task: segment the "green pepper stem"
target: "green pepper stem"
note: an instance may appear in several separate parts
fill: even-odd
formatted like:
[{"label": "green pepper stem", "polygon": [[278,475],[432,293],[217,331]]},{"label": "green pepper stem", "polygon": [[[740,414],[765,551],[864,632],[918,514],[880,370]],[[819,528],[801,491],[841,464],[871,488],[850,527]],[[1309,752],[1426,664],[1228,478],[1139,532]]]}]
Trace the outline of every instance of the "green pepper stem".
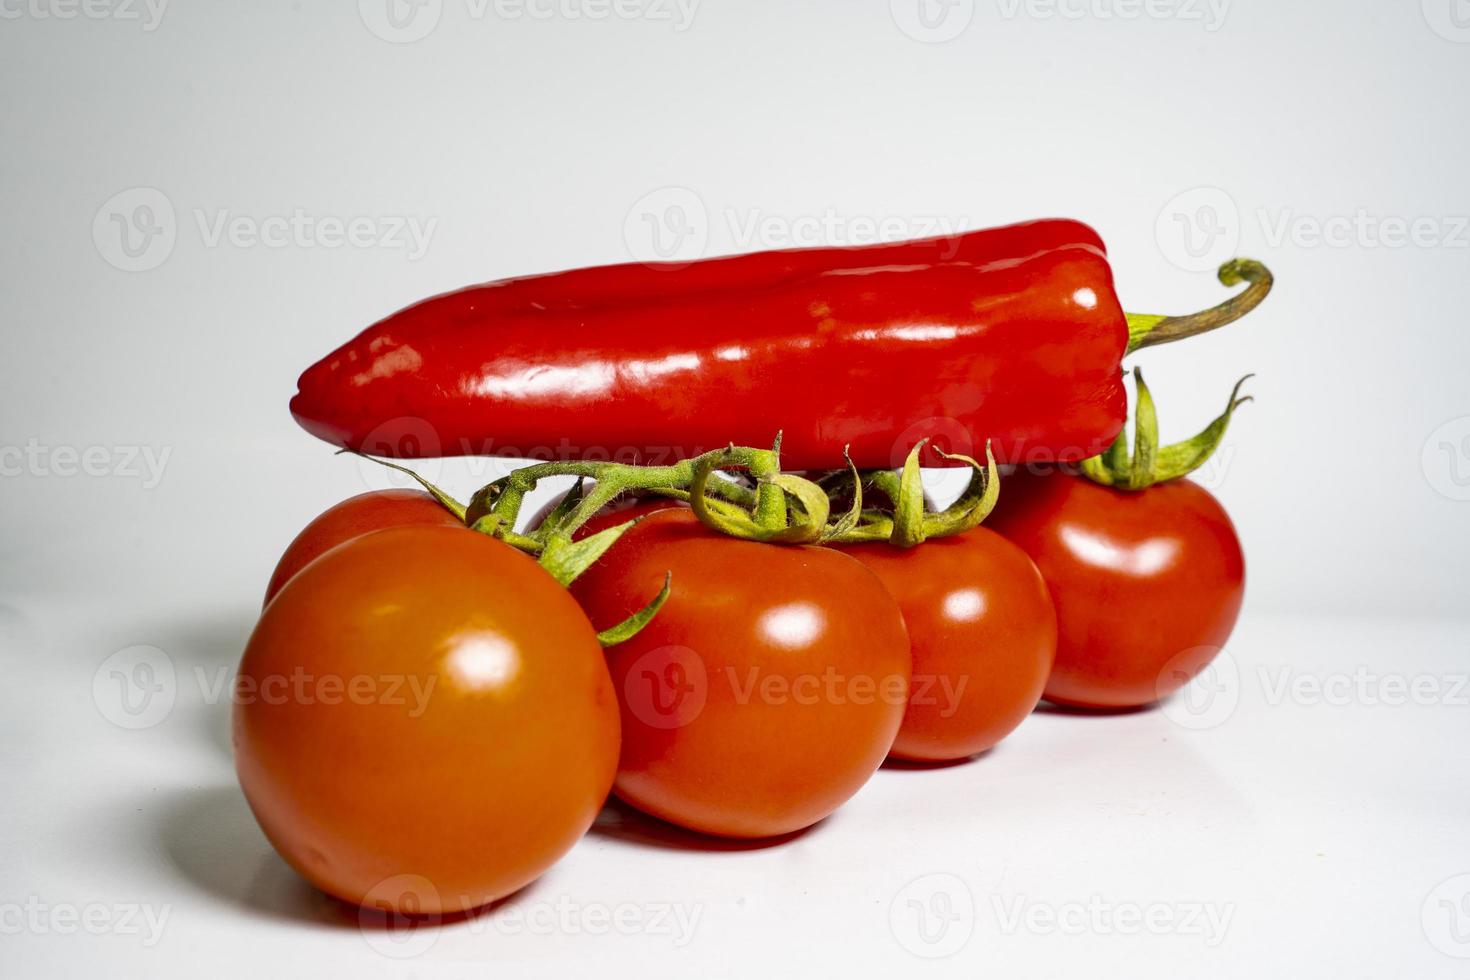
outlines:
[{"label": "green pepper stem", "polygon": [[1129,333],[1128,353],[1145,348],[1173,342],[1214,330],[1240,319],[1260,305],[1274,286],[1274,275],[1261,263],[1250,259],[1238,258],[1221,265],[1218,274],[1220,281],[1227,287],[1247,282],[1248,288],[1215,307],[1195,313],[1181,316],[1167,316],[1136,314],[1127,314]]}]

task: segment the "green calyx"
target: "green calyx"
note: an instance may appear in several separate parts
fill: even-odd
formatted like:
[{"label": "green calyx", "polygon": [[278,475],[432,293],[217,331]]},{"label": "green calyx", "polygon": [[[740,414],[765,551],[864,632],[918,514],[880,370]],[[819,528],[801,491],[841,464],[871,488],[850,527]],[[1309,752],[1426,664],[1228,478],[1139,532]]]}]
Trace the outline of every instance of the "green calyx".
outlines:
[{"label": "green calyx", "polygon": [[1183,442],[1161,447],[1158,443],[1158,426],[1155,405],[1140,369],[1134,369],[1136,392],[1133,447],[1130,455],[1126,427],[1106,452],[1081,463],[1082,474],[1099,484],[1125,491],[1141,491],[1153,485],[1186,476],[1204,464],[1220,446],[1236,408],[1253,398],[1240,396],[1241,387],[1253,375],[1246,375],[1236,383],[1224,412],[1196,436]]},{"label": "green calyx", "polygon": [[[571,539],[571,528],[562,533],[582,496],[582,479],[578,481],[537,530],[542,537],[513,533],[513,519],[509,524],[485,518],[469,521],[468,507],[408,467],[358,453],[364,458],[411,477],[443,506],[472,529],[485,533],[537,558],[538,563],[564,588],[595,562],[620,538],[642,519],[632,520],[576,541]],[[600,645],[606,648],[633,638],[655,617],[670,595],[672,577],[668,574],[660,591],[647,605],[620,623],[596,634]]]},{"label": "green calyx", "polygon": [[1221,304],[1197,313],[1179,316],[1127,314],[1129,336],[1128,353],[1148,347],[1169,343],[1214,330],[1240,319],[1259,306],[1273,288],[1274,276],[1262,263],[1249,259],[1237,258],[1223,264],[1218,271],[1218,279],[1228,287],[1248,282],[1248,288]]},{"label": "green calyx", "polygon": [[[993,452],[987,441],[985,464],[970,457],[934,450],[943,458],[964,463],[971,468],[971,477],[966,489],[951,506],[940,512],[929,512],[926,506],[921,478],[920,460],[929,440],[922,440],[911,450],[900,471],[881,470],[864,473],[855,481],[854,500],[845,527],[825,539],[838,545],[884,541],[902,549],[914,547],[929,539],[963,533],[979,525],[993,510],[998,500],[1000,484]],[[892,511],[864,507],[862,490],[865,486],[885,496],[892,505]]]}]

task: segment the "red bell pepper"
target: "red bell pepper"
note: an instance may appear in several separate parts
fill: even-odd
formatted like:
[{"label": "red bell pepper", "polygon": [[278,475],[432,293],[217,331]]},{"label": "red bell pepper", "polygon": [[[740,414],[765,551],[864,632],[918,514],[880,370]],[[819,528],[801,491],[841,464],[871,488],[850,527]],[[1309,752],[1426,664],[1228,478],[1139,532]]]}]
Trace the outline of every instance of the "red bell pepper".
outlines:
[{"label": "red bell pepper", "polygon": [[[487,455],[664,463],[730,444],[761,445],[782,433],[782,464],[794,470],[843,467],[845,446],[860,469],[897,466],[921,438],[970,455],[989,438],[1000,462],[1081,460],[1104,451],[1120,430],[1127,412],[1120,365],[1124,355],[1150,328],[1165,338],[1172,323],[1143,317],[1133,335],[1116,296],[1103,243],[1089,227],[1073,221],[1049,220],[937,239],[861,247],[776,251],[675,265],[625,264],[493,282],[424,300],[374,325],[303,373],[291,409],[302,426],[329,443],[383,456]],[[1227,322],[1259,302],[1264,290],[1247,268],[1242,274],[1257,285],[1213,313],[1212,322],[1172,330],[1181,336]]]}]

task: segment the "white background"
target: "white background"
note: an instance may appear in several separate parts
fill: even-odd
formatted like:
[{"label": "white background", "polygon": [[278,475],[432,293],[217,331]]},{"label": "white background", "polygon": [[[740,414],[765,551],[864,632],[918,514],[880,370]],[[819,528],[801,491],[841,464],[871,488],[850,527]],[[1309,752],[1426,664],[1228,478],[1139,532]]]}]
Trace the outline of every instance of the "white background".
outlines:
[{"label": "white background", "polygon": [[[936,772],[885,771],[837,818],[783,848],[702,853],[677,835],[617,813],[521,902],[698,906],[701,923],[683,946],[649,928],[630,938],[567,927],[510,935],[484,920],[438,930],[415,968],[558,975],[577,962],[687,976],[786,968],[1046,975],[1079,961],[1142,976],[1248,972],[1451,975],[1470,951],[1464,692],[1470,517],[1470,238],[1463,94],[1470,89],[1470,6],[1463,1],[983,0],[914,0],[634,2],[428,0],[323,3],[0,0],[0,214],[0,501],[1,751],[0,974],[76,973],[101,956],[115,975],[155,975],[203,956],[244,971],[394,970],[352,922],[297,882],[264,845],[233,785],[217,678],[238,656],[278,550],[325,505],[383,481],[297,430],[285,407],[300,369],[378,317],[423,296],[489,278],[652,256],[672,243],[684,257],[798,244],[904,237],[1058,214],[1090,221],[1109,243],[1123,303],[1136,312],[1186,312],[1223,298],[1208,268],[1235,253],[1266,260],[1280,285],[1259,313],[1221,333],[1143,356],[1167,438],[1188,435],[1218,412],[1238,375],[1258,373],[1217,464],[1202,474],[1236,519],[1250,559],[1249,604],[1221,684],[1239,708],[1201,728],[1189,707],[1102,719],[1043,713],[986,760]],[[992,901],[1064,910],[1096,896],[1106,905],[1235,907],[1225,939],[1004,927]],[[174,707],[141,732],[116,727],[92,683],[109,656],[141,644],[176,678]],[[9,913],[34,907],[136,906],[171,916],[155,943],[110,919],[97,937]],[[973,934],[955,956],[904,931],[903,909],[943,892]],[[461,460],[426,470],[462,494],[506,471],[503,463]],[[278,245],[251,236],[299,212],[311,230]],[[1336,688],[1341,696],[1280,693],[1281,671]],[[366,219],[367,241],[333,247],[329,223]],[[1397,705],[1384,677],[1428,684]]]}]

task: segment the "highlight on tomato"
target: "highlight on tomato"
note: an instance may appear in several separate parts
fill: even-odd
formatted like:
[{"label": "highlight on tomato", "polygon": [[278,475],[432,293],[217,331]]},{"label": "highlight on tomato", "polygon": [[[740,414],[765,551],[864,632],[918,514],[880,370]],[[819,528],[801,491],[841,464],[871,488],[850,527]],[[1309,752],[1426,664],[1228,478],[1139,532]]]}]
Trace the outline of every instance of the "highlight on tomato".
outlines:
[{"label": "highlight on tomato", "polygon": [[1204,670],[1226,645],[1243,603],[1245,568],[1241,544],[1228,514],[1207,490],[1184,477],[1206,461],[1218,446],[1236,409],[1243,401],[1238,383],[1225,412],[1194,439],[1158,448],[1155,406],[1140,373],[1136,372],[1136,433],[1131,456],[1124,433],[1107,453],[1083,464],[1083,473],[1019,471],[1006,480],[1007,491],[987,524],[1029,553],[1051,589],[1058,617],[1058,651],[1044,697],[1059,704],[1095,709],[1121,709],[1151,704],[1175,692]]},{"label": "highlight on tomato", "polygon": [[442,914],[468,911],[512,893],[544,873],[590,827],[612,784],[620,749],[617,701],[597,635],[573,598],[535,560],[488,536],[455,528],[417,525],[372,531],[328,551],[299,571],[267,605],[245,651],[237,677],[232,734],[239,780],[256,818],[278,852],[312,884],[346,901],[403,913]]}]

